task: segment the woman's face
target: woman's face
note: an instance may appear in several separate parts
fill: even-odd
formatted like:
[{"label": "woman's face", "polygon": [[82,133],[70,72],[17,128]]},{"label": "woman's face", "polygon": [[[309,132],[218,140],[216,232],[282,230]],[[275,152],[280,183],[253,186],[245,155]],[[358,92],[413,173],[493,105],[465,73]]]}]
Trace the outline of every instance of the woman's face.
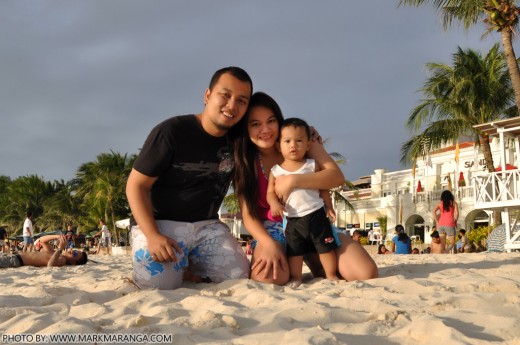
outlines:
[{"label": "woman's face", "polygon": [[279,124],[273,112],[267,108],[262,106],[258,106],[251,109],[249,115],[247,127],[249,136],[252,143],[261,149],[271,149],[275,144],[279,135]]}]

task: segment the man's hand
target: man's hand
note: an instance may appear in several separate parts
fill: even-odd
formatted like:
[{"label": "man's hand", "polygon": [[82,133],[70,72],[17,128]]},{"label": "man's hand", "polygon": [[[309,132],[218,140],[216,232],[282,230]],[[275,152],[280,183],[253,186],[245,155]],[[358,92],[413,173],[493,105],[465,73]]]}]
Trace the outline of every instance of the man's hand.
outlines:
[{"label": "man's hand", "polygon": [[171,238],[158,233],[151,236],[147,237],[147,244],[150,255],[153,260],[157,262],[177,262],[177,258],[175,254],[175,251],[180,254],[183,254],[182,250],[178,244],[175,240]]}]

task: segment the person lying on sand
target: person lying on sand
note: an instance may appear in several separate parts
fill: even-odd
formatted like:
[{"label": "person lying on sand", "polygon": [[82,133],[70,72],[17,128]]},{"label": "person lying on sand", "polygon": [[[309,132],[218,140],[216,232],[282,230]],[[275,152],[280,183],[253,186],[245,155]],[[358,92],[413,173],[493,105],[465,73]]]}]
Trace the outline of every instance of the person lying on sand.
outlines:
[{"label": "person lying on sand", "polygon": [[[40,238],[40,242],[42,246],[41,252],[29,252],[5,255],[0,256],[0,268],[14,268],[23,266],[46,267],[52,267],[56,266],[59,267],[67,265],[82,265],[86,263],[88,259],[87,253],[75,250],[68,251],[64,251],[67,241],[65,235],[48,235]],[[49,242],[53,240],[58,240],[58,249],[54,251]]]}]

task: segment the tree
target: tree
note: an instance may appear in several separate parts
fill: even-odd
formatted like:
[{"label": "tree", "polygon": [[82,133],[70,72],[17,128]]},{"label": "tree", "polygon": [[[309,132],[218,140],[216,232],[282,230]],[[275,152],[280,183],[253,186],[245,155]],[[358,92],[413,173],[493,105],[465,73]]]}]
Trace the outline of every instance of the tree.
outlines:
[{"label": "tree", "polygon": [[518,16],[520,13],[520,9],[515,5],[516,1],[506,0],[399,0],[399,4],[418,6],[431,3],[441,13],[444,30],[450,27],[453,21],[456,20],[463,23],[466,29],[482,20],[486,24],[487,30],[483,36],[492,31],[500,32],[502,39],[502,43],[515,97],[517,111],[520,111],[520,71],[515,54],[512,43],[513,34],[518,25]]},{"label": "tree", "polygon": [[[111,151],[111,153],[103,153],[97,156],[97,161],[82,164],[76,173],[76,177],[73,181],[73,188],[76,193],[76,196],[82,200],[82,207],[88,211],[87,218],[84,222],[88,221],[88,224],[94,228],[97,224],[99,219],[104,219],[107,223],[111,223],[114,230],[116,229],[115,222],[117,218],[127,217],[130,212],[127,202],[125,192],[126,181],[136,156],[121,155],[121,154]],[[116,232],[115,241],[118,241]]]},{"label": "tree", "polygon": [[495,171],[491,153],[489,136],[476,131],[472,126],[503,118],[514,117],[517,112],[513,99],[514,97],[503,53],[498,51],[498,43],[484,56],[470,49],[466,50],[459,49],[453,56],[453,66],[439,63],[427,63],[427,69],[431,73],[421,90],[425,97],[420,104],[413,109],[407,123],[407,127],[411,130],[419,133],[403,144],[401,148],[401,163],[415,163],[417,158],[426,156],[428,152],[439,148],[449,142],[455,142],[463,135],[473,137],[476,145],[482,145],[488,171]]}]

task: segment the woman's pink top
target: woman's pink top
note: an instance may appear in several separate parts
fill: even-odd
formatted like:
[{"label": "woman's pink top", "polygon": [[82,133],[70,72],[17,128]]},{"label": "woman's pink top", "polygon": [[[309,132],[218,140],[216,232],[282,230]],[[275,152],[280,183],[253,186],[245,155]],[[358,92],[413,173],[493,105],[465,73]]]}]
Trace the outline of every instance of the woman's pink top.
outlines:
[{"label": "woman's pink top", "polygon": [[270,207],[267,201],[266,197],[268,185],[268,180],[262,170],[261,164],[258,157],[256,161],[258,180],[258,187],[257,208],[259,216],[261,220],[270,220],[274,222],[282,222],[282,217],[273,217],[270,210]]},{"label": "woman's pink top", "polygon": [[439,205],[441,211],[439,221],[437,225],[439,226],[443,226],[456,227],[456,223],[454,219],[454,209],[453,205],[450,205],[449,211],[445,211],[443,207],[443,202],[441,201]]}]

